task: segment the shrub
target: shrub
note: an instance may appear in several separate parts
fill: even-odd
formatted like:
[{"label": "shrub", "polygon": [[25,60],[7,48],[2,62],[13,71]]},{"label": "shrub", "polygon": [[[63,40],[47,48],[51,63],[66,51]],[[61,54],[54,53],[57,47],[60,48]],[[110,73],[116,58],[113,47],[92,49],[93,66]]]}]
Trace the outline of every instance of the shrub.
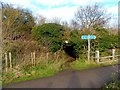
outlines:
[{"label": "shrub", "polygon": [[34,27],[32,30],[32,34],[33,36],[38,42],[47,47],[49,47],[49,51],[54,52],[55,52],[61,48],[62,42],[62,38],[64,30],[64,27],[58,24],[54,23],[46,23],[48,24],[43,24],[37,27]]},{"label": "shrub", "polygon": [[96,42],[97,42],[96,48],[97,48],[102,51],[107,50],[105,49],[117,48],[118,46],[117,42],[118,44],[118,35],[110,35],[107,29],[103,28],[96,28],[97,37],[95,41]]}]

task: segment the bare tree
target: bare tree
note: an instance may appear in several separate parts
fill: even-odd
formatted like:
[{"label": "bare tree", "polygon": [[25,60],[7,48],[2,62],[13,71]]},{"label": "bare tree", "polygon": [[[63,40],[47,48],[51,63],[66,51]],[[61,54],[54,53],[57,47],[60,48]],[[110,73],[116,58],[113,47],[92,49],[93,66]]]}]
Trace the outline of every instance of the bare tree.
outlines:
[{"label": "bare tree", "polygon": [[61,18],[57,17],[53,17],[52,19],[47,22],[50,23],[55,23],[60,24],[61,22]]},{"label": "bare tree", "polygon": [[73,26],[78,27],[83,29],[84,28],[88,28],[86,29],[91,28],[95,26],[103,26],[101,27],[105,26],[106,22],[107,24],[110,18],[110,15],[106,13],[106,10],[99,5],[97,4],[93,4],[95,5],[88,5],[85,7],[79,7],[75,13],[75,14],[74,18],[72,22]]},{"label": "bare tree", "polygon": [[65,30],[67,31],[71,30],[71,27],[70,27],[68,22],[65,20],[63,21],[61,21],[61,25],[63,25]]},{"label": "bare tree", "polygon": [[68,26],[68,22],[66,21],[62,21],[61,24],[65,26]]},{"label": "bare tree", "polygon": [[26,33],[29,34],[31,33],[31,30],[35,23],[34,24],[34,19],[30,11],[18,8],[13,8],[13,6],[8,4],[2,4],[2,24],[3,30],[2,28],[3,35],[2,33],[3,39],[11,39],[13,40],[24,37]]},{"label": "bare tree", "polygon": [[41,15],[37,15],[36,18],[36,23],[37,25],[41,25],[45,23],[46,23],[46,18],[45,17]]},{"label": "bare tree", "polygon": [[71,28],[76,29],[80,28],[79,24],[74,20],[72,20],[71,23]]}]

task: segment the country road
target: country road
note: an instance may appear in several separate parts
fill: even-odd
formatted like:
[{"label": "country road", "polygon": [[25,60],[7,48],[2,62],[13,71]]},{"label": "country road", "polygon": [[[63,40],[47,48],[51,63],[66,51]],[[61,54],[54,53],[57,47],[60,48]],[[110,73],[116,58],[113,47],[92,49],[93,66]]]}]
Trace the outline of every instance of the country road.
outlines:
[{"label": "country road", "polygon": [[115,66],[110,66],[97,68],[88,70],[81,71],[75,70],[69,70],[61,72],[56,75],[52,77],[45,78],[33,80],[22,82],[14,84],[9,85],[4,87],[5,88],[99,88],[105,84],[106,83],[110,82],[112,79],[112,73],[117,73],[117,75],[118,75],[117,71],[119,70],[118,67],[118,65],[113,65]]}]

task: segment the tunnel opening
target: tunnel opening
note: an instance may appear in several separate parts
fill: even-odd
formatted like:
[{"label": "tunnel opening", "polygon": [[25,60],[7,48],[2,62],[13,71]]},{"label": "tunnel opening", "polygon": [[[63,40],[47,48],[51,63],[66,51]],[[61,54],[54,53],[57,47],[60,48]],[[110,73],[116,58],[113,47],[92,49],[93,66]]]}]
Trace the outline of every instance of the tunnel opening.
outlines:
[{"label": "tunnel opening", "polygon": [[75,49],[74,47],[75,45],[71,43],[65,42],[63,46],[63,50],[67,53],[66,54],[73,58],[73,60],[77,60],[75,59],[79,58],[79,54],[78,53]]}]

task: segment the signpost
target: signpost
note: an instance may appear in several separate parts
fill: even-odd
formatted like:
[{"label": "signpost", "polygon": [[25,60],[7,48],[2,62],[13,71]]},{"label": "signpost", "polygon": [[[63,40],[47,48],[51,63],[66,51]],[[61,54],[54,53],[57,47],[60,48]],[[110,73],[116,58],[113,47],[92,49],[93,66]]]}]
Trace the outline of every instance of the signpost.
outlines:
[{"label": "signpost", "polygon": [[96,39],[96,36],[94,35],[82,35],[81,38],[84,39],[88,39],[88,62],[90,62],[90,39]]},{"label": "signpost", "polygon": [[88,38],[92,39],[96,39],[96,36],[94,35],[82,35],[81,38],[84,39],[88,39]]}]

